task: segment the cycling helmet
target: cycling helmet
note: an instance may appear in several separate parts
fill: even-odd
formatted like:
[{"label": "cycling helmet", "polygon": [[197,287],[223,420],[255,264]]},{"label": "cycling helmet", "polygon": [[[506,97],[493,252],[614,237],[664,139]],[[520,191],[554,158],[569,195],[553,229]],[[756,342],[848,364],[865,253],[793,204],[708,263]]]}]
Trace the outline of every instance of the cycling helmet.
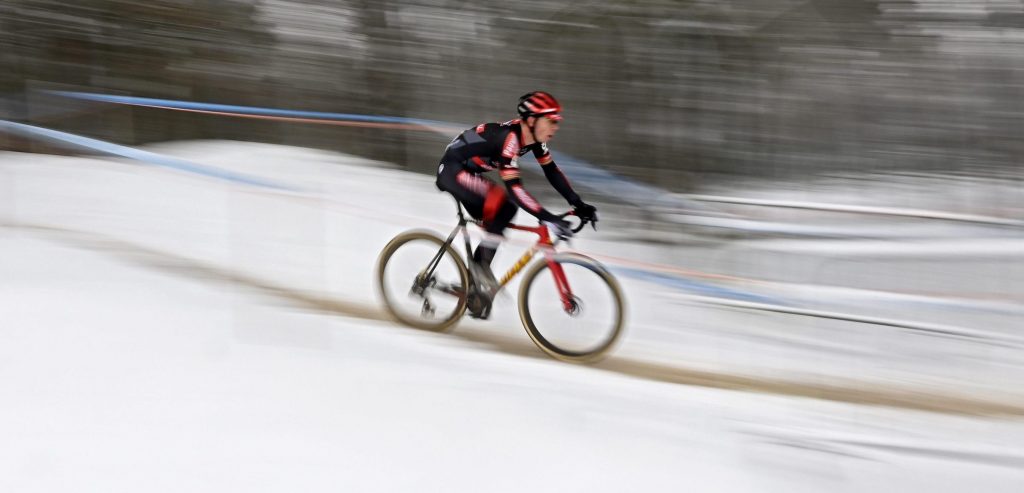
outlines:
[{"label": "cycling helmet", "polygon": [[560,103],[550,94],[542,91],[534,91],[520,97],[517,109],[520,116],[524,120],[531,116],[546,116],[553,120],[558,121],[562,119],[560,114],[562,110]]}]

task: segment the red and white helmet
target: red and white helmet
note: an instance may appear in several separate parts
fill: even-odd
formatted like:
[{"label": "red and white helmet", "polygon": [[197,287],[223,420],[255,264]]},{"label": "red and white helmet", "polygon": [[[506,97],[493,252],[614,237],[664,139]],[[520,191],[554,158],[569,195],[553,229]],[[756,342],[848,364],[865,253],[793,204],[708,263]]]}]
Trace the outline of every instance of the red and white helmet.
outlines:
[{"label": "red and white helmet", "polygon": [[551,94],[541,91],[534,91],[520,97],[517,109],[519,114],[524,120],[531,116],[546,116],[553,120],[558,121],[562,119],[561,113],[562,109],[560,104]]}]

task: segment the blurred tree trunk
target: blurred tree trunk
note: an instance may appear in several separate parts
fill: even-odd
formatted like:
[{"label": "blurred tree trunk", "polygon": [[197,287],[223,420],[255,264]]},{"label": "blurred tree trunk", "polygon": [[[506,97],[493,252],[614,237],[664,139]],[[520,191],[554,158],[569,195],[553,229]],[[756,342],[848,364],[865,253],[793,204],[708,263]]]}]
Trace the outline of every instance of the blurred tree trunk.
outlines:
[{"label": "blurred tree trunk", "polygon": [[[362,32],[370,44],[368,54],[363,66],[367,96],[365,100],[366,113],[373,115],[404,117],[408,115],[406,102],[415,97],[408,88],[410,84],[407,78],[415,74],[405,61],[405,54],[402,30],[394,28],[389,24],[389,17],[397,14],[391,0],[360,0],[359,5]],[[373,157],[408,166],[406,132],[388,129],[369,129],[363,132],[363,141],[368,143]]]}]

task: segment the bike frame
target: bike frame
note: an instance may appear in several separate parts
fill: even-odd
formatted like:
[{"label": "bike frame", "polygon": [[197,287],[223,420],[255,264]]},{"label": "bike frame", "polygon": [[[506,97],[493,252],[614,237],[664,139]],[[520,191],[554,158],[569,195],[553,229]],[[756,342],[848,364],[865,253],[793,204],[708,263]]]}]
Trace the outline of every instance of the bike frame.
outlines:
[{"label": "bike frame", "polygon": [[[558,239],[552,239],[547,227],[542,224],[537,226],[529,226],[510,224],[507,228],[534,233],[539,237],[536,243],[530,247],[502,277],[497,288],[492,296],[503,289],[533,258],[538,252],[542,252],[551,271],[564,309],[569,313],[577,307],[571,288],[560,263],[554,261],[555,249]],[[444,244],[432,260],[420,275],[420,279],[427,279],[440,262],[446,248],[453,243],[456,237],[461,233],[465,247],[467,260],[472,261],[473,253],[467,225],[474,224],[482,228],[482,221],[466,217],[460,204],[457,204],[459,222],[450,234]]]}]

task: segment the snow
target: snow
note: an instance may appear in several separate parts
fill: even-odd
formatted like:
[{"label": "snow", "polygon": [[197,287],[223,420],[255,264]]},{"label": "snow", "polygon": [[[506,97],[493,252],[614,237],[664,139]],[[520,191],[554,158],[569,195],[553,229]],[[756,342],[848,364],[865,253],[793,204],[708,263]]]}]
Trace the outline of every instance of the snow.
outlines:
[{"label": "snow", "polygon": [[[1024,366],[1021,347],[939,337],[895,328],[745,310],[686,299],[669,287],[622,275],[630,313],[627,335],[609,361],[593,366],[570,365],[546,358],[529,340],[518,321],[513,294],[500,299],[490,322],[465,320],[450,334],[426,333],[394,325],[381,312],[371,281],[377,253],[394,234],[417,227],[447,232],[454,223],[454,206],[426,177],[337,153],[247,143],[193,142],[150,146],[148,150],[280,183],[299,192],[267,190],[121,160],[0,153],[0,403],[0,490],[5,491],[608,491],[899,491],[903,492],[1018,491],[1024,482],[1024,396],[1019,388]],[[614,259],[672,260],[671,246],[630,243],[607,231],[588,232],[572,246],[621,268]],[[920,304],[910,310],[998,335],[1012,334],[1018,315]],[[862,309],[894,310],[883,295],[843,298]],[[498,263],[512,263],[528,237],[517,236],[499,252]],[[768,292],[772,286],[740,281],[739,287]],[[601,207],[613,225],[615,208]]]}]

